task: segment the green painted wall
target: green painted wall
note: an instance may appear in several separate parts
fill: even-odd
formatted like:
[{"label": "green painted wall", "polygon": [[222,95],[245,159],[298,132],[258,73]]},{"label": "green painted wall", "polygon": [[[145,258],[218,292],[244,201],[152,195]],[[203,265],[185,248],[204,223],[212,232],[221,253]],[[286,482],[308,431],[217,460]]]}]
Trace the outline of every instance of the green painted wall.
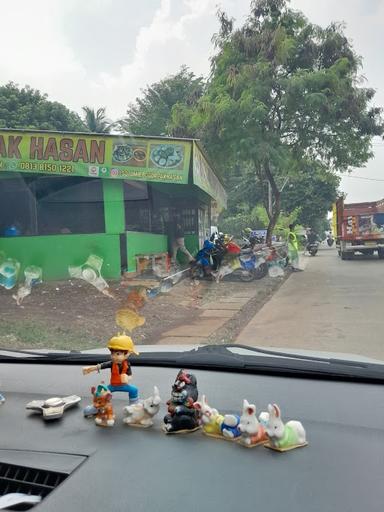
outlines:
[{"label": "green painted wall", "polygon": [[0,238],[0,251],[4,251],[7,257],[15,258],[22,264],[22,270],[29,265],[36,265],[43,268],[43,280],[69,279],[68,265],[82,265],[91,253],[96,254],[104,259],[102,273],[105,278],[119,278],[121,273],[120,258],[120,246],[119,235],[95,234],[83,235],[60,235],[21,237]]},{"label": "green painted wall", "polygon": [[129,231],[127,234],[127,250],[128,272],[136,271],[136,261],[135,256],[138,254],[146,254],[163,252],[167,252],[167,236],[165,235],[156,234],[141,232],[135,232]]},{"label": "green painted wall", "polygon": [[192,256],[196,256],[196,255],[199,250],[199,245],[198,236],[194,234],[192,235],[185,235],[185,245],[188,250],[192,255]]},{"label": "green painted wall", "polygon": [[125,231],[125,218],[124,195],[123,181],[119,180],[103,179],[104,214],[105,218],[105,232],[113,234],[121,233]]}]

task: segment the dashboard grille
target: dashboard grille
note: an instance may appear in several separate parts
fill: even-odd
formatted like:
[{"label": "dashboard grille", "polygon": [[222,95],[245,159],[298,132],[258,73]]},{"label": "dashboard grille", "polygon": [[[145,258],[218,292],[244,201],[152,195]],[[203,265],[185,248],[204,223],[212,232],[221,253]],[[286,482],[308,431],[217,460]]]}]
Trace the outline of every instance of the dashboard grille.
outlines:
[{"label": "dashboard grille", "polygon": [[[27,494],[38,495],[44,498],[65,479],[69,475],[62,473],[32,468],[5,463],[0,463],[0,496],[10,493],[19,492]],[[28,507],[24,506],[24,508],[16,508],[13,510],[27,510]]]}]

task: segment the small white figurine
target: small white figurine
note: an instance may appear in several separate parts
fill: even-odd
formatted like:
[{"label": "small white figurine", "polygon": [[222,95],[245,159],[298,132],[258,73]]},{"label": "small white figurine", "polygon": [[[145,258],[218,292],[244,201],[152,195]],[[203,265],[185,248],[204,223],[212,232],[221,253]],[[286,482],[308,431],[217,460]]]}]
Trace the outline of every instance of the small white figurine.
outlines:
[{"label": "small white figurine", "polygon": [[153,425],[153,417],[159,412],[161,400],[158,388],[154,385],[154,391],[152,396],[135,404],[129,405],[124,408],[124,412],[126,416],[123,420],[127,425],[147,428]]},{"label": "small white figurine", "polygon": [[307,445],[305,430],[301,422],[293,420],[284,424],[281,418],[280,408],[275,404],[268,404],[269,417],[266,429],[269,441],[265,446],[278,451],[286,451]]},{"label": "small white figurine", "polygon": [[201,401],[195,402],[193,406],[199,413],[199,420],[202,426],[203,432],[207,435],[215,437],[222,437],[221,426],[224,420],[224,416],[219,413],[217,409],[210,407],[204,394]]},{"label": "small white figurine", "polygon": [[264,426],[258,421],[256,414],[256,406],[252,404],[249,404],[247,400],[243,400],[243,410],[242,414],[240,418],[239,429],[241,433],[240,443],[247,447],[254,447],[259,445],[264,444],[268,441],[268,437],[265,430]]},{"label": "small white figurine", "polygon": [[240,436],[240,432],[238,426],[241,418],[237,415],[230,414],[224,415],[220,414],[217,409],[210,407],[204,394],[201,401],[195,402],[193,406],[199,413],[199,421],[205,434],[212,437],[230,440],[234,440]]}]

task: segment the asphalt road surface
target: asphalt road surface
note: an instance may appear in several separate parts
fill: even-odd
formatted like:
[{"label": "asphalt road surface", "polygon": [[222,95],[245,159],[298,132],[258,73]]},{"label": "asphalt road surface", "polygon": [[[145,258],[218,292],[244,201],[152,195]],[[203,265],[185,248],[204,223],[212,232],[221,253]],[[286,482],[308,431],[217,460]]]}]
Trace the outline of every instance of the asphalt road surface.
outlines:
[{"label": "asphalt road surface", "polygon": [[384,260],[378,260],[377,256],[357,256],[351,261],[341,261],[335,249],[321,246],[317,256],[307,258],[305,271],[292,274],[284,284],[272,298],[256,315],[240,334],[236,342],[255,346],[294,349],[301,349],[362,355],[384,360]]}]

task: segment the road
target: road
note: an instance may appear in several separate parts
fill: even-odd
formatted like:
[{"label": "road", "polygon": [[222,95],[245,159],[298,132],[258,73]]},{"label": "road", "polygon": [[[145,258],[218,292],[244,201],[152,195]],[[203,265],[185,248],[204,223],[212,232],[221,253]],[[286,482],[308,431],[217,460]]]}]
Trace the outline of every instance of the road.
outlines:
[{"label": "road", "polygon": [[351,261],[341,261],[335,249],[322,246],[316,257],[308,257],[307,264],[304,272],[292,274],[272,298],[256,315],[239,335],[236,342],[255,346],[300,349],[356,354],[384,360],[384,260],[378,260],[377,256],[369,257],[358,257]]}]

